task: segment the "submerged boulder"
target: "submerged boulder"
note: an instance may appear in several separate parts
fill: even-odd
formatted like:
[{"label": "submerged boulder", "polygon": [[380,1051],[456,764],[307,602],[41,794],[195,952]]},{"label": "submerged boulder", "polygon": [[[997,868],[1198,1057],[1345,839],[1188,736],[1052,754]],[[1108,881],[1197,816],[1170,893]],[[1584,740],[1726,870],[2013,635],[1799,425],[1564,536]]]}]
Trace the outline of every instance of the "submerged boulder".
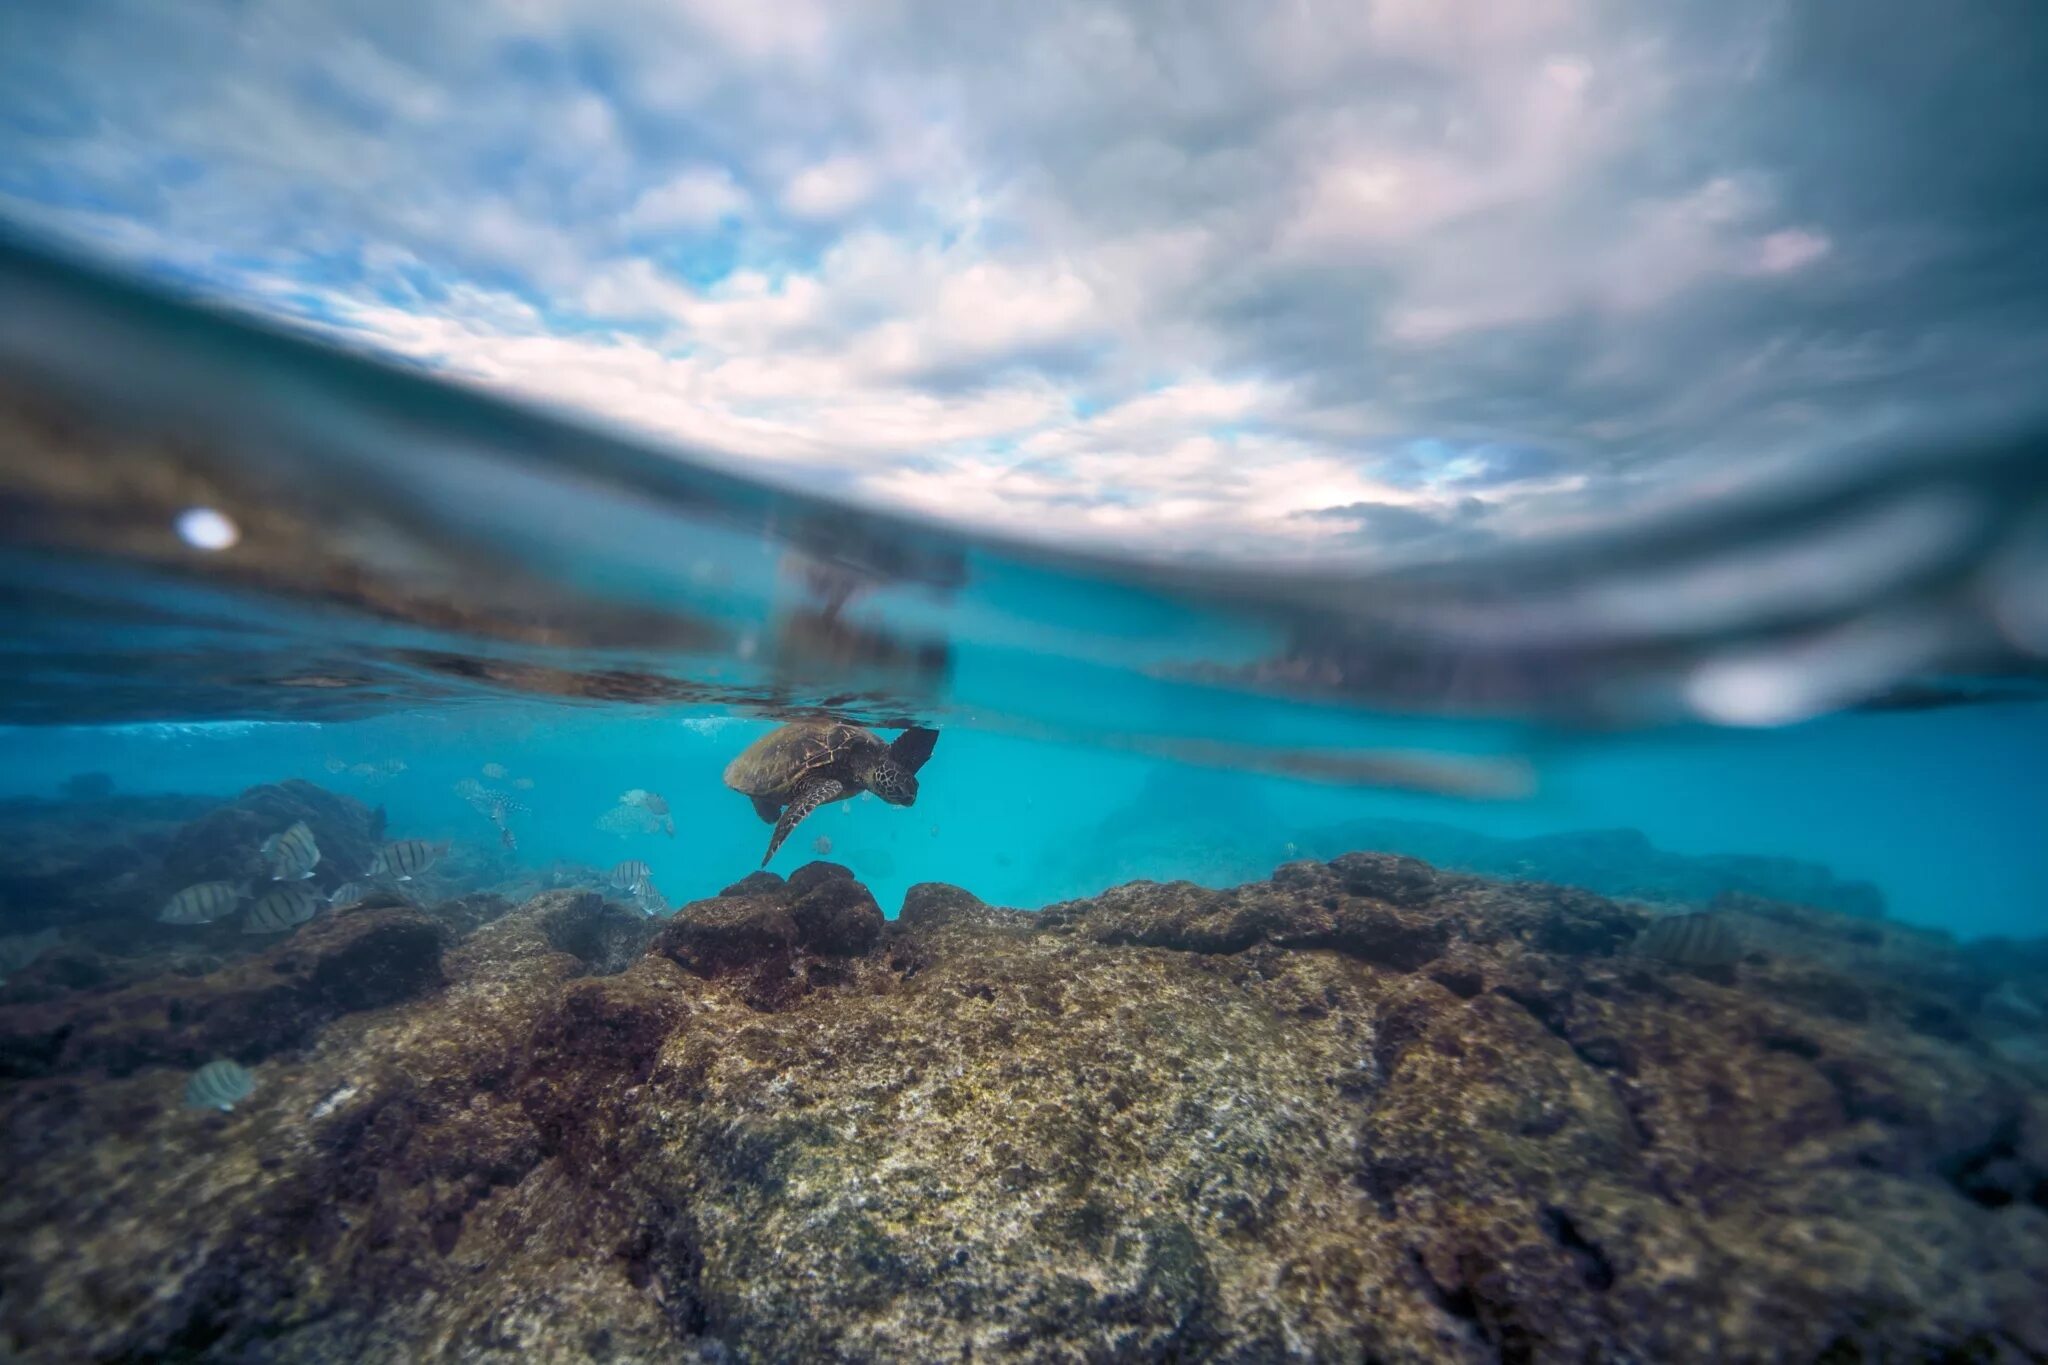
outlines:
[{"label": "submerged boulder", "polygon": [[798,869],[789,879],[788,888],[793,897],[789,913],[797,929],[798,942],[806,949],[825,956],[842,957],[859,956],[876,946],[886,922],[872,894],[843,865],[815,862]]},{"label": "submerged boulder", "polygon": [[846,976],[845,960],[868,954],[882,938],[885,920],[871,893],[842,865],[814,861],[800,868],[787,880],[759,873],[709,899],[683,906],[652,941],[648,950],[701,977],[742,979],[743,998],[758,1009],[783,1008],[817,985],[837,983]]}]

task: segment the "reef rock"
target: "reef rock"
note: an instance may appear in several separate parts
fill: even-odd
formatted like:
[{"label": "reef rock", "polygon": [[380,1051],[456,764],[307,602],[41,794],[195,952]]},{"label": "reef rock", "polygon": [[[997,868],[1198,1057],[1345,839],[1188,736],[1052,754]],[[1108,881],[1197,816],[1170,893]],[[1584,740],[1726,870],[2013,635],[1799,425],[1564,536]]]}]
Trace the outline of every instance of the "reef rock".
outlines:
[{"label": "reef rock", "polygon": [[83,926],[105,917],[127,919],[145,902],[151,915],[171,893],[149,900],[162,885],[161,869],[164,853],[188,823],[220,805],[218,799],[194,796],[97,796],[59,801],[28,797],[0,801],[0,934],[28,933],[55,926],[74,938]]},{"label": "reef rock", "polygon": [[321,916],[279,945],[200,977],[170,975],[76,1001],[68,996],[0,1008],[0,1078],[82,1071],[122,1076],[148,1065],[196,1066],[219,1055],[249,1063],[302,1044],[339,1013],[380,1007],[418,994],[440,983],[441,926],[415,909],[399,907]]},{"label": "reef rock", "polygon": [[[1714,971],[1671,967],[1634,946],[1649,914],[1582,891],[1445,873],[1409,859],[1357,854],[1225,891],[1142,882],[1033,914],[992,907],[955,886],[913,886],[893,924],[844,868],[815,862],[785,880],[759,873],[665,921],[641,921],[591,891],[550,890],[495,918],[391,905],[335,917],[262,956],[194,980],[34,1004],[34,1029],[4,1011],[16,1079],[0,1082],[0,1354],[10,1359],[617,1361],[2029,1359],[2048,1350],[2048,1078],[2019,1049],[2046,952],[2016,944],[1991,961],[1936,936],[1808,909],[1729,901],[1746,954]],[[257,1092],[228,1115],[177,1107],[187,1067],[218,1040],[257,1072]],[[320,965],[375,951],[386,976],[402,932],[427,968],[383,998],[322,996]],[[254,1046],[260,980],[275,980],[316,1022]]]},{"label": "reef rock", "polygon": [[102,795],[64,800],[0,801],[0,936],[58,928],[67,946],[38,972],[9,980],[4,998],[16,1000],[47,995],[44,986],[119,986],[176,963],[194,972],[267,948],[266,940],[241,934],[237,915],[206,925],[166,925],[155,918],[168,899],[187,886],[214,880],[268,884],[258,853],[264,839],[303,819],[313,832],[322,855],[309,884],[324,892],[361,874],[383,832],[383,813],[307,782],[292,780],[250,788],[236,797]]},{"label": "reef rock", "polygon": [[1822,865],[1797,859],[1748,855],[1688,855],[1657,848],[1643,832],[1633,829],[1582,830],[1523,838],[1497,838],[1454,826],[1397,819],[1356,820],[1301,836],[1300,845],[1310,852],[1364,848],[1400,850],[1441,867],[1492,877],[1519,878],[1584,887],[1606,895],[1677,904],[1704,905],[1728,893],[1829,910],[1856,917],[1882,918],[1886,912],[1882,893],[1870,882],[1841,878]]},{"label": "reef rock", "polygon": [[295,779],[276,784],[254,787],[182,828],[162,857],[162,876],[170,891],[204,881],[262,880],[266,875],[258,852],[264,839],[302,820],[311,829],[321,855],[311,880],[324,890],[365,875],[384,831],[384,816],[350,797],[331,793],[309,782]]}]

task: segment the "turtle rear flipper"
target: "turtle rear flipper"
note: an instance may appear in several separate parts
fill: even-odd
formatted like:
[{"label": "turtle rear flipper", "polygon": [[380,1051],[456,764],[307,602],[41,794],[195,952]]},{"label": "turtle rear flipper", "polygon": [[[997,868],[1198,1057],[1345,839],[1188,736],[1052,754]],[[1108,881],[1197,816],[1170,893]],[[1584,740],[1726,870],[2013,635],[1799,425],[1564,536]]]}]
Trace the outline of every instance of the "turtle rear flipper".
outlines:
[{"label": "turtle rear flipper", "polygon": [[822,779],[806,785],[781,813],[761,864],[764,868],[788,835],[803,818],[821,805],[845,795],[848,789],[836,780]]},{"label": "turtle rear flipper", "polygon": [[931,757],[939,732],[930,728],[914,727],[903,731],[889,746],[890,757],[908,772],[915,774]]},{"label": "turtle rear flipper", "polygon": [[[773,796],[755,796],[751,798],[754,808],[762,821],[771,825],[776,823],[782,810],[782,802]],[[673,836],[672,824],[670,831]]]}]

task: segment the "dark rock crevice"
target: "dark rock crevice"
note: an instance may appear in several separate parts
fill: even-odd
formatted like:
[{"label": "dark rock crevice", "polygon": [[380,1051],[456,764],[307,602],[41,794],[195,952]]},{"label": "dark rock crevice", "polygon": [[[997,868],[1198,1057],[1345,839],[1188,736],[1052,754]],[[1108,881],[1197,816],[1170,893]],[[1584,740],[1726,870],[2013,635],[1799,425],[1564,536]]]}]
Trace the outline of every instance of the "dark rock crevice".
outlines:
[{"label": "dark rock crevice", "polygon": [[1615,1272],[1612,1264],[1598,1245],[1586,1239],[1568,1214],[1556,1207],[1546,1207],[1542,1212],[1543,1227],[1555,1242],[1573,1257],[1588,1288],[1603,1293],[1615,1286]]},{"label": "dark rock crevice", "polygon": [[637,960],[658,928],[656,922],[634,908],[606,900],[595,894],[584,894],[556,904],[541,919],[541,929],[551,947],[578,958],[591,975],[606,976],[623,972]]}]

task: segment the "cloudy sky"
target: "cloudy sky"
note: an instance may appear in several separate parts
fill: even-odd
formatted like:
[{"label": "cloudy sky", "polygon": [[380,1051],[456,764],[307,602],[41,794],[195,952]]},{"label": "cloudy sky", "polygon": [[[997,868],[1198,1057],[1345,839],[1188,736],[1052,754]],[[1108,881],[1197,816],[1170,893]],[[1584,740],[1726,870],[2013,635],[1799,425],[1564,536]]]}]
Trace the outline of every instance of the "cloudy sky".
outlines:
[{"label": "cloudy sky", "polygon": [[0,4],[0,216],[92,246],[183,284],[475,382],[552,400],[740,459],[766,476],[1005,529],[1158,550],[1427,556],[1726,492],[1819,448],[2032,398],[2044,369],[2046,40],[2032,2],[1646,5],[1585,0],[1281,0],[1259,5],[883,0],[520,0],[215,3]]}]

